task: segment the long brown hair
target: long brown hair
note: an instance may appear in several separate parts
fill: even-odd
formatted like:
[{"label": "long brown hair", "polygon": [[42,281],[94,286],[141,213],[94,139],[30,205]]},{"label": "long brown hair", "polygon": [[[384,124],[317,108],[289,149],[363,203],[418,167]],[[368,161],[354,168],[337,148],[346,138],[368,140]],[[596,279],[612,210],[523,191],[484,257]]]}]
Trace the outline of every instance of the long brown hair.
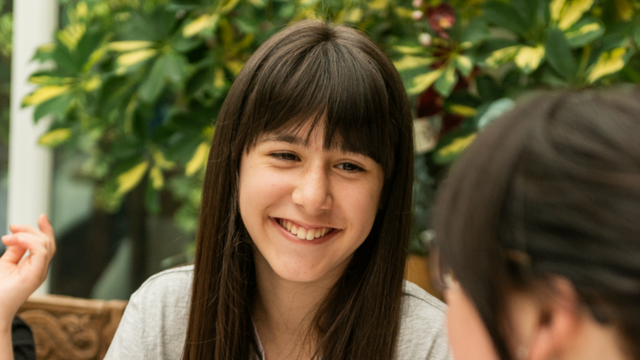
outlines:
[{"label": "long brown hair", "polygon": [[454,167],[445,182],[438,200],[435,226],[442,257],[451,267],[462,287],[474,303],[502,360],[515,358],[507,345],[509,323],[505,313],[507,290],[529,291],[539,297],[551,289],[550,279],[556,276],[564,277],[572,283],[580,301],[598,323],[617,325],[630,358],[640,359],[640,140],[640,92],[625,91],[601,92],[586,90],[547,94],[530,99],[481,132]]},{"label": "long brown hair", "polygon": [[208,161],[201,205],[191,305],[183,359],[253,359],[259,354],[251,316],[254,300],[257,295],[255,269],[251,241],[239,215],[238,198],[238,171],[242,152],[250,149],[261,134],[284,129],[298,132],[304,124],[311,124],[309,135],[318,124],[324,129],[325,148],[339,147],[343,150],[367,155],[380,164],[384,172],[384,184],[380,208],[371,232],[355,253],[350,263],[315,315],[313,324],[318,346],[315,356],[327,359],[393,359],[395,355],[400,322],[404,266],[411,222],[411,184],[413,177],[413,151],[412,118],[402,82],[391,62],[371,40],[356,30],[343,26],[333,26],[317,21],[303,21],[284,29],[265,42],[248,61],[232,86],[220,112]]}]

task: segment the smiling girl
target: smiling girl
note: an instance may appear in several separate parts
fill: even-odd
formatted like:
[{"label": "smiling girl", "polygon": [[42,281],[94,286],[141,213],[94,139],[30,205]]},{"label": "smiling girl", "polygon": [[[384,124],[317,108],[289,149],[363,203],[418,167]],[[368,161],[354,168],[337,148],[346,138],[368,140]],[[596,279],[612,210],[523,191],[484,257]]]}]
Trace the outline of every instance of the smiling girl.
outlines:
[{"label": "smiling girl", "polygon": [[111,359],[384,359],[444,359],[449,356],[444,328],[444,307],[440,302],[403,278],[411,220],[411,196],[413,173],[412,118],[403,85],[392,63],[370,39],[352,28],[305,20],[281,31],[261,46],[246,64],[232,86],[219,115],[206,169],[194,266],[172,269],[152,277],[133,295],[106,358]]}]

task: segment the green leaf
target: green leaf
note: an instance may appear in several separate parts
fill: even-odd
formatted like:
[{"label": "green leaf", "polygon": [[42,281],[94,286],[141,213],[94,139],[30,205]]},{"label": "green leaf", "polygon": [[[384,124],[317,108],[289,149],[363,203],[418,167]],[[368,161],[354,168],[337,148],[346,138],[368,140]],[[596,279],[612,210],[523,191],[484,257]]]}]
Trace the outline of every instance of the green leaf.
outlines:
[{"label": "green leaf", "polygon": [[137,79],[133,77],[120,76],[116,77],[110,77],[104,81],[102,86],[100,89],[97,102],[97,111],[100,116],[106,117],[109,112],[114,109],[122,111],[122,115],[123,115],[129,101],[136,91]]},{"label": "green leaf", "polygon": [[521,47],[520,45],[513,45],[515,46],[510,46],[495,50],[485,59],[485,64],[490,68],[496,68],[503,64],[512,60],[518,52]]},{"label": "green leaf", "polygon": [[443,72],[442,68],[435,70],[417,76],[412,79],[411,86],[407,88],[407,93],[410,95],[416,95],[421,93],[431,86],[435,82],[440,78]]},{"label": "green leaf", "polygon": [[635,42],[637,47],[640,48],[640,23],[639,23],[635,30],[635,32],[634,36]]},{"label": "green leaf", "polygon": [[40,145],[52,148],[57,146],[61,144],[71,137],[72,133],[71,129],[67,128],[59,128],[57,129],[51,130],[46,133],[39,138],[38,143]]},{"label": "green leaf", "polygon": [[82,64],[78,64],[68,49],[64,46],[57,42],[55,48],[51,54],[51,58],[56,65],[64,70],[68,71],[72,74],[79,74],[82,69]]},{"label": "green leaf", "polygon": [[574,48],[581,47],[591,43],[600,38],[601,38],[605,31],[604,26],[600,20],[595,18],[585,18],[576,23],[565,32],[565,36],[570,47]]},{"label": "green leaf", "polygon": [[185,57],[181,55],[174,52],[169,52],[162,56],[159,60],[162,64],[162,69],[164,78],[168,81],[176,84],[180,83],[184,81],[187,75],[187,70],[188,63]]},{"label": "green leaf", "polygon": [[497,99],[503,96],[504,91],[502,88],[492,76],[487,74],[484,74],[477,76],[475,80],[476,84],[476,88],[480,97],[484,101],[492,101]]},{"label": "green leaf", "polygon": [[186,38],[190,38],[206,30],[215,30],[218,23],[220,16],[216,13],[214,14],[204,14],[192,21],[183,28],[182,35]]},{"label": "green leaf", "polygon": [[176,84],[182,83],[186,77],[186,68],[188,65],[187,61],[183,56],[173,52],[169,52],[159,56],[147,77],[141,85],[138,92],[142,101],[149,103],[153,102],[161,93],[167,81]]},{"label": "green leaf", "polygon": [[547,41],[545,46],[546,50],[546,57],[550,65],[560,74],[567,79],[571,79],[575,76],[577,69],[577,65],[567,41],[562,31],[557,28],[547,29]]},{"label": "green leaf", "polygon": [[401,54],[406,55],[423,55],[428,54],[425,47],[421,45],[397,45],[393,47],[393,50]]},{"label": "green leaf", "polygon": [[516,9],[505,3],[496,1],[491,1],[483,6],[483,15],[489,22],[499,27],[501,27],[511,31],[522,36],[528,29],[528,25],[526,19],[523,18]]},{"label": "green leaf", "polygon": [[172,35],[175,30],[174,25],[177,20],[175,12],[169,11],[163,8],[158,8],[151,12],[141,12],[143,11],[131,12],[130,20],[126,22],[128,26],[122,28],[122,34],[126,36],[126,40],[144,40],[156,42],[164,42]]},{"label": "green leaf", "polygon": [[235,8],[239,1],[240,0],[225,0],[219,4],[223,6],[220,9],[220,13],[225,14],[229,12]]},{"label": "green leaf", "polygon": [[479,117],[478,122],[478,128],[482,129],[488,125],[491,122],[515,106],[515,102],[509,98],[501,98],[491,103],[483,114]]},{"label": "green leaf", "polygon": [[423,68],[428,69],[428,66],[434,63],[435,58],[418,57],[416,56],[406,55],[398,60],[393,62],[398,72],[402,72],[408,70],[419,68]]},{"label": "green leaf", "polygon": [[41,62],[52,60],[53,53],[57,45],[54,43],[48,43],[37,48],[36,52],[31,60],[37,60]]},{"label": "green leaf", "polygon": [[160,196],[160,192],[154,189],[153,184],[152,186],[153,181],[150,176],[149,181],[146,187],[145,192],[145,205],[147,210],[152,214],[157,214],[160,212],[161,208]]},{"label": "green leaf", "polygon": [[461,43],[468,43],[475,44],[481,41],[490,37],[490,33],[487,27],[486,20],[480,17],[476,17],[471,20],[469,24],[464,30],[461,39]]},{"label": "green leaf", "polygon": [[557,22],[560,18],[562,14],[562,11],[565,6],[567,0],[552,0],[550,3],[549,7],[550,11],[550,18],[555,22]]},{"label": "green leaf", "polygon": [[627,48],[621,47],[608,52],[604,52],[600,54],[596,63],[591,70],[587,79],[588,83],[592,83],[604,76],[612,74],[621,70],[625,64],[625,55],[627,55]]},{"label": "green leaf", "polygon": [[43,117],[47,115],[51,115],[57,118],[62,118],[66,113],[66,111],[70,103],[74,100],[75,96],[68,93],[63,95],[49,100],[41,103],[34,109],[34,113],[33,117],[36,122]]},{"label": "green leaf", "polygon": [[538,0],[511,0],[511,3],[513,6],[524,19],[526,19],[527,27],[529,27],[533,24],[537,17],[541,17],[540,10],[544,9],[546,1]]},{"label": "green leaf", "polygon": [[211,84],[211,81],[214,77],[213,70],[209,67],[205,67],[207,68],[202,68],[197,71],[193,72],[189,78],[186,83],[185,90],[188,96],[193,97],[196,92],[199,92]]},{"label": "green leaf", "polygon": [[184,164],[191,160],[196,150],[202,142],[201,134],[193,132],[180,132],[173,135],[167,143],[167,150],[165,151],[165,155],[168,160]]},{"label": "green leaf", "polygon": [[445,97],[448,97],[453,89],[458,80],[458,76],[455,70],[455,66],[451,63],[444,72],[444,74],[438,78],[438,79],[435,83],[435,87],[436,91]]},{"label": "green leaf", "polygon": [[178,52],[185,53],[190,51],[201,45],[203,43],[202,39],[197,37],[187,38],[181,36],[177,36],[175,40],[171,43],[171,47]]},{"label": "green leaf", "polygon": [[455,59],[455,65],[462,75],[466,77],[470,75],[474,65],[472,60],[469,56],[463,55],[458,55]]},{"label": "green leaf", "polygon": [[454,161],[471,143],[476,137],[476,133],[475,132],[471,133],[463,134],[457,137],[453,137],[449,140],[444,138],[441,142],[442,144],[438,144],[438,148],[434,152],[434,159],[435,163],[442,165],[448,164]]},{"label": "green leaf", "polygon": [[538,45],[534,47],[528,46],[522,46],[519,50],[514,59],[514,61],[518,67],[526,74],[530,74],[538,68],[541,62],[545,55],[545,49],[542,45]]},{"label": "green leaf", "polygon": [[209,151],[209,143],[203,142],[198,146],[191,159],[187,163],[185,167],[185,176],[192,176],[199,170],[206,165],[206,162]]},{"label": "green leaf", "polygon": [[254,6],[258,8],[262,8],[265,7],[265,0],[249,0],[250,3]]},{"label": "green leaf", "polygon": [[66,93],[69,93],[72,89],[70,85],[46,85],[38,88],[30,94],[24,97],[22,101],[22,107],[32,106],[36,106],[41,104],[49,100],[60,96]]},{"label": "green leaf", "polygon": [[162,59],[163,57],[156,60],[151,70],[145,79],[140,86],[138,90],[139,99],[143,102],[148,103],[154,102],[161,93],[164,87],[165,83],[165,79]]},{"label": "green leaf", "polygon": [[149,165],[147,161],[143,161],[121,174],[117,177],[118,189],[116,190],[116,194],[124,194],[128,192],[134,188],[142,179],[146,173]]},{"label": "green leaf", "polygon": [[566,30],[573,25],[593,6],[594,0],[572,0],[566,4],[558,21],[558,27],[563,30]]},{"label": "green leaf", "polygon": [[101,46],[104,35],[101,31],[87,31],[80,40],[77,45],[75,56],[77,62],[83,65],[88,62],[89,58],[97,48]]}]

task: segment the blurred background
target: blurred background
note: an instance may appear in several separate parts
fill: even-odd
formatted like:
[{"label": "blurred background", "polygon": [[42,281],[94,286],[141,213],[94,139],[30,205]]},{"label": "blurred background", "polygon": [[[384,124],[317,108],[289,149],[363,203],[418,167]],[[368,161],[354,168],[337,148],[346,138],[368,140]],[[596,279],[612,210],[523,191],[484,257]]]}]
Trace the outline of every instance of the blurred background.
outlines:
[{"label": "blurred background", "polygon": [[[390,57],[400,72],[414,110],[416,136],[415,229],[411,245],[411,272],[426,270],[432,204],[435,190],[452,162],[473,140],[476,133],[525,95],[544,89],[594,87],[640,83],[640,0],[413,0],[218,0],[58,0],[55,29],[50,39],[33,51],[28,95],[18,99],[20,106],[31,111],[29,120],[46,129],[37,137],[38,146],[49,150],[53,167],[46,181],[50,190],[49,212],[59,244],[48,283],[50,293],[102,299],[126,299],[148,276],[163,269],[187,263],[191,258],[205,164],[219,109],[232,82],[252,53],[264,40],[291,22],[312,17],[347,24],[368,33]],[[0,0],[0,229],[7,230],[8,208],[10,127],[19,124],[10,118],[13,3]],[[422,287],[428,287],[428,276],[420,274],[415,277]]]}]

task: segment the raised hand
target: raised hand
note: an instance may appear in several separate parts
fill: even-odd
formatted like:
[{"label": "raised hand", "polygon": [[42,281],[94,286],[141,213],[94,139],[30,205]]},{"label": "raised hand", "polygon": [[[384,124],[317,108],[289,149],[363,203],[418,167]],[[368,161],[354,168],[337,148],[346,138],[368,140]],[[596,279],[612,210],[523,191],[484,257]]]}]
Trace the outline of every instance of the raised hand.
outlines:
[{"label": "raised hand", "polygon": [[[43,283],[46,278],[49,263],[56,249],[54,238],[53,229],[47,217],[43,213],[38,219],[39,230],[27,225],[10,225],[11,234],[2,237],[2,242],[7,246],[7,250],[0,258],[0,327],[10,324],[20,305]],[[24,257],[28,249],[29,255]]]}]

